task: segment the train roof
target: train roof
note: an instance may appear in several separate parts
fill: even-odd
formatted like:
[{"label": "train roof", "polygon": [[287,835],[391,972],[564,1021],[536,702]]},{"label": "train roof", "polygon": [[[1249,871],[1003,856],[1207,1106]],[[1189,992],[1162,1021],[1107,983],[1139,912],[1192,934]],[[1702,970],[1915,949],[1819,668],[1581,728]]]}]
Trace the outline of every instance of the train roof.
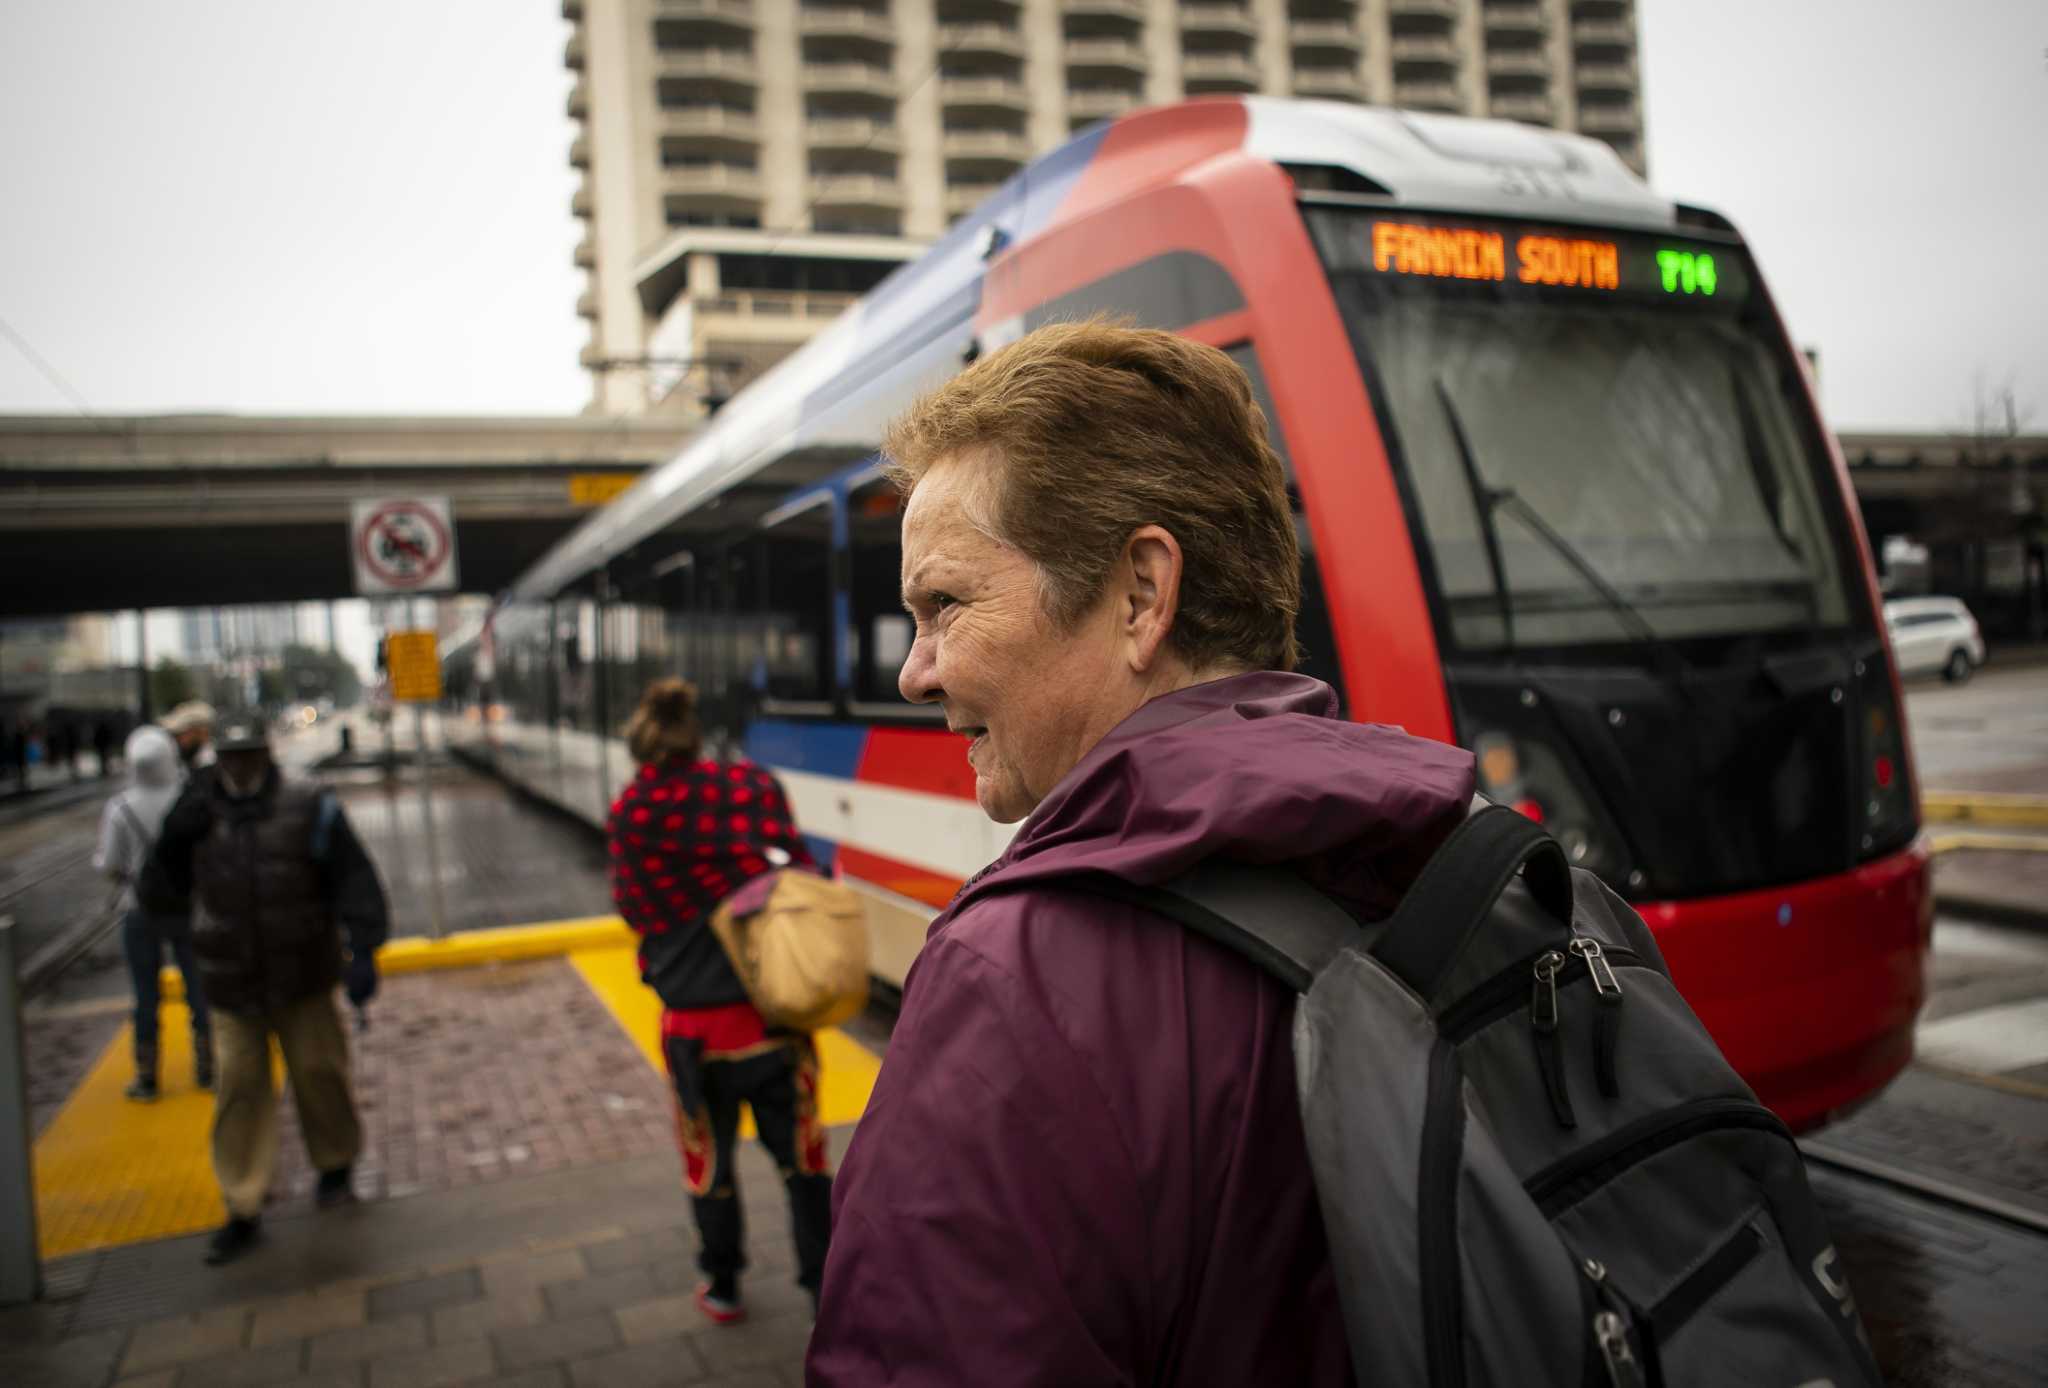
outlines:
[{"label": "train roof", "polygon": [[1343,170],[1345,185],[1391,203],[1446,212],[1658,230],[1675,226],[1677,209],[1630,172],[1609,146],[1585,136],[1502,121],[1380,109],[1334,102],[1234,96],[1144,110],[1094,127],[1025,167],[909,265],[905,265],[801,348],[734,397],[682,451],[555,545],[510,591],[513,601],[543,600],[578,582],[616,555],[696,515],[720,530],[750,520],[789,492],[844,468],[874,447],[873,415],[855,404],[887,375],[891,399],[935,384],[957,368],[974,334],[991,227],[1010,246],[1101,203],[1072,197],[1084,182],[1122,197],[1176,181],[1199,162],[1241,151],[1299,171]]}]

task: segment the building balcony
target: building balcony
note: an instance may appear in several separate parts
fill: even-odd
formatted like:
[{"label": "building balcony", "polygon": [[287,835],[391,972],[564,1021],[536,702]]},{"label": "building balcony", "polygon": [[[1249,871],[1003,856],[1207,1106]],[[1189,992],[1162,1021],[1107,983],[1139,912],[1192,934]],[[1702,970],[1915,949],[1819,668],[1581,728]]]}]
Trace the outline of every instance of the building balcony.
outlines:
[{"label": "building balcony", "polygon": [[653,0],[653,13],[657,22],[674,20],[689,21],[749,32],[754,29],[753,0]]},{"label": "building balcony", "polygon": [[1185,56],[1182,63],[1184,85],[1189,93],[1222,92],[1252,92],[1259,88],[1260,74],[1256,64],[1246,54],[1190,53]]},{"label": "building balcony", "polygon": [[1073,15],[1126,21],[1134,25],[1142,25],[1146,17],[1147,6],[1140,0],[1064,0],[1061,7],[1064,13]]},{"label": "building balcony", "polygon": [[565,45],[564,56],[565,66],[573,71],[582,72],[585,64],[586,45],[583,33],[580,28],[571,34]]},{"label": "building balcony", "polygon": [[571,197],[570,209],[574,217],[585,220],[591,216],[594,208],[593,198],[587,182],[580,182]]},{"label": "building balcony", "polygon": [[1355,68],[1331,67],[1297,67],[1292,75],[1291,88],[1293,94],[1300,97],[1345,100],[1363,100],[1364,80]]},{"label": "building balcony", "polygon": [[885,14],[853,6],[807,7],[798,10],[798,28],[800,35],[806,38],[855,39],[893,46],[897,38],[896,26]]},{"label": "building balcony", "polygon": [[596,259],[594,238],[586,232],[574,249],[573,261],[575,265],[586,270],[595,266]]},{"label": "building balcony", "polygon": [[595,371],[601,368],[607,360],[606,355],[598,343],[594,340],[589,342],[580,350],[578,360],[584,368]]},{"label": "building balcony", "polygon": [[1020,32],[1011,26],[990,22],[973,23],[943,23],[938,26],[938,47],[946,53],[991,55],[1022,60],[1026,52],[1025,42]]},{"label": "building balcony", "polygon": [[1068,94],[1067,106],[1070,117],[1088,121],[1118,117],[1137,108],[1143,100],[1139,92],[1115,88],[1096,87],[1071,89]]},{"label": "building balcony", "polygon": [[1640,130],[1640,116],[1634,103],[1605,105],[1581,105],[1578,112],[1578,129],[1584,133],[1603,136],[1634,135]]},{"label": "building balcony", "polygon": [[1395,83],[1394,103],[1397,107],[1416,110],[1457,113],[1464,109],[1463,97],[1456,84],[1448,81],[1407,81]]},{"label": "building balcony", "polygon": [[590,144],[587,136],[579,134],[572,142],[569,161],[572,167],[579,169],[588,169],[590,162]]},{"label": "building balcony", "polygon": [[594,289],[585,289],[576,299],[576,311],[578,316],[588,319],[595,319],[598,315],[598,297]]},{"label": "building balcony", "polygon": [[821,150],[854,151],[865,150],[892,154],[900,151],[900,141],[896,127],[892,122],[860,117],[814,118],[805,127],[806,139],[811,148]]},{"label": "building balcony", "polygon": [[588,93],[586,83],[580,75],[573,85],[567,99],[566,112],[571,119],[582,120],[588,113]]},{"label": "building balcony", "polygon": [[1548,23],[1541,5],[1533,3],[1487,5],[1482,14],[1482,20],[1487,33],[1492,34],[1540,37],[1548,32]]},{"label": "building balcony", "polygon": [[1460,59],[1460,51],[1456,42],[1448,37],[1434,36],[1394,37],[1388,49],[1395,64],[1421,67],[1455,67]]},{"label": "building balcony", "polygon": [[1575,66],[1574,75],[1579,89],[1585,92],[1633,94],[1639,88],[1639,73],[1634,63],[1582,63]]},{"label": "building balcony", "polygon": [[892,70],[868,64],[849,63],[819,64],[804,64],[802,71],[803,87],[809,92],[831,95],[854,95],[894,100],[898,94],[899,86]]},{"label": "building balcony", "polygon": [[1141,74],[1147,70],[1149,64],[1143,45],[1132,39],[1109,37],[1090,37],[1067,40],[1064,50],[1065,61],[1071,67],[1111,68]]},{"label": "building balcony", "polygon": [[1555,119],[1555,106],[1549,94],[1532,92],[1517,92],[1493,95],[1488,100],[1488,114],[1499,118],[1548,125]]},{"label": "building balcony", "polygon": [[1459,5],[1456,0],[1389,0],[1389,14],[1396,18],[1441,20],[1447,24],[1454,24],[1459,17]]},{"label": "building balcony", "polygon": [[1576,45],[1630,47],[1634,44],[1634,30],[1632,25],[1625,20],[1576,20],[1572,27],[1572,38]]},{"label": "building balcony", "polygon": [[657,131],[665,139],[721,142],[750,147],[758,144],[760,136],[757,118],[749,112],[720,107],[693,107],[657,112]]},{"label": "building balcony", "polygon": [[711,163],[707,164],[664,167],[661,171],[661,186],[665,195],[696,200],[719,200],[752,204],[759,201],[763,192],[763,182],[757,170],[737,165]]},{"label": "building balcony", "polygon": [[733,49],[714,48],[691,51],[656,51],[654,65],[656,79],[677,80],[715,81],[752,88],[758,85],[759,77],[758,65],[752,53]]},{"label": "building balcony", "polygon": [[858,295],[812,291],[740,290],[692,299],[692,306],[699,314],[758,319],[829,319],[837,316],[858,299]]},{"label": "building balcony", "polygon": [[813,209],[900,212],[904,201],[902,186],[899,179],[868,173],[813,174],[809,184]]},{"label": "building balcony", "polygon": [[1486,59],[1486,71],[1491,76],[1514,77],[1546,77],[1551,74],[1552,66],[1546,54],[1540,50],[1508,50],[1488,52]]},{"label": "building balcony", "polygon": [[1626,18],[1628,10],[1628,0],[1572,0],[1571,9],[1575,17],[1589,19]]},{"label": "building balcony", "polygon": [[1363,46],[1363,38],[1353,21],[1342,19],[1304,19],[1291,22],[1288,32],[1289,41],[1295,49],[1326,49],[1359,52]]},{"label": "building balcony", "polygon": [[998,182],[965,184],[948,184],[945,197],[945,205],[948,215],[956,217],[971,212],[999,190],[1002,185]]},{"label": "building balcony", "polygon": [[995,76],[943,77],[939,83],[942,105],[951,108],[985,107],[1028,112],[1029,102],[1026,88],[1020,80]]},{"label": "building balcony", "polygon": [[947,159],[977,160],[997,160],[1020,164],[1028,162],[1032,156],[1032,147],[1025,135],[1003,130],[959,130],[945,132],[941,150]]},{"label": "building balcony", "polygon": [[1257,38],[1258,26],[1253,16],[1242,5],[1223,3],[1180,4],[1178,12],[1183,34],[1192,33],[1220,34],[1249,40]]}]

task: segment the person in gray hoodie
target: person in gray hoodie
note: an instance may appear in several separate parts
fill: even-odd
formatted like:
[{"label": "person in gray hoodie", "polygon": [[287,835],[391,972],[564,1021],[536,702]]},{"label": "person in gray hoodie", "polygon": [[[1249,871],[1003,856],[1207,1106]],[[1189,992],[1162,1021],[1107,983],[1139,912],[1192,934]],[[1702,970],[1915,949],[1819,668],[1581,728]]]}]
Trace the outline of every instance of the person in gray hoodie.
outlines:
[{"label": "person in gray hoodie", "polygon": [[108,801],[101,819],[94,867],[120,884],[123,944],[134,991],[133,1050],[136,1074],[125,1095],[145,1103],[158,1098],[160,971],[167,946],[181,972],[193,1033],[195,1084],[209,1090],[215,1079],[209,1015],[192,948],[189,901],[181,909],[165,909],[178,903],[158,902],[154,910],[138,901],[136,885],[161,833],[164,819],[183,788],[184,775],[179,746],[164,729],[148,724],[128,735],[123,756],[130,784]]},{"label": "person in gray hoodie", "polygon": [[1169,334],[1088,323],[1043,327],[961,373],[892,426],[884,451],[908,497],[902,532],[903,597],[917,628],[898,686],[909,701],[937,705],[968,742],[978,804],[993,821],[1022,823],[1009,847],[939,914],[906,981],[887,1057],[835,1183],[832,1238],[805,1378],[811,1388],[1044,1385],[1349,1385],[1354,1379],[1296,1097],[1289,990],[1244,959],[1152,912],[1075,888],[1083,873],[1157,885],[1212,859],[1288,865],[1363,921],[1383,917],[1467,811],[1475,786],[1470,753],[1388,728],[1345,722],[1331,686],[1293,672],[1301,561],[1282,469],[1246,376],[1221,352]]}]

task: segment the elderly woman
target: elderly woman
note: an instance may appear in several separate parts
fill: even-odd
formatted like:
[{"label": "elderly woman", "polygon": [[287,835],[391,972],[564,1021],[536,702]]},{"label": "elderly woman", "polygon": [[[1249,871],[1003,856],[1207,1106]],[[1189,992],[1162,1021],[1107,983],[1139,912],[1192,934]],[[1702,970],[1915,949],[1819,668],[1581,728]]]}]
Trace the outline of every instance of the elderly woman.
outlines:
[{"label": "elderly woman", "polygon": [[941,705],[951,728],[967,738],[980,806],[995,821],[1025,821],[1010,847],[939,915],[908,981],[886,1064],[843,1165],[809,1381],[815,1384],[1342,1384],[1351,1373],[1296,1102],[1289,993],[1246,962],[1150,913],[1061,885],[1083,869],[1156,884],[1213,857],[1289,865],[1366,918],[1380,916],[1464,813],[1474,788],[1469,755],[1392,730],[1342,722],[1330,687],[1292,673],[1300,559],[1282,471],[1246,378],[1222,353],[1168,334],[1088,324],[1045,328],[977,364],[920,402],[892,428],[885,450],[907,492],[901,583],[917,634],[899,681],[907,699]]}]

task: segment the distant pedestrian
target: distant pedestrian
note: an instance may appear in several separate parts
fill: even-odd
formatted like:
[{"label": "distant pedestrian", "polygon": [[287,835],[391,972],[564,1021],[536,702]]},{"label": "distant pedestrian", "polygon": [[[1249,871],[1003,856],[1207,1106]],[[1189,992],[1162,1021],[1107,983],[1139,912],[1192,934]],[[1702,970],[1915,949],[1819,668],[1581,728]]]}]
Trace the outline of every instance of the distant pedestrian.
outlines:
[{"label": "distant pedestrian", "polygon": [[75,722],[68,716],[57,721],[52,731],[52,769],[61,763],[68,772],[70,779],[75,781],[79,778],[78,757],[81,745],[81,738]]},{"label": "distant pedestrian", "polygon": [[155,847],[165,818],[179,793],[183,776],[175,742],[158,727],[142,727],[131,734],[124,753],[130,785],[109,801],[102,816],[94,867],[121,884],[122,938],[134,992],[133,1045],[135,1076],[125,1093],[132,1100],[147,1102],[158,1098],[159,974],[167,946],[173,955],[182,977],[192,1027],[195,1083],[200,1090],[213,1087],[214,1064],[206,998],[192,953],[189,901],[166,903],[172,909],[151,909],[139,901],[135,886]]},{"label": "distant pedestrian", "polygon": [[17,780],[19,792],[26,793],[30,787],[30,755],[29,728],[25,719],[14,719],[6,733],[4,749],[7,763]]},{"label": "distant pedestrian", "polygon": [[800,1285],[816,1296],[829,1240],[831,1183],[825,1139],[816,1111],[819,1071],[815,1047],[809,1035],[769,1029],[708,923],[722,901],[753,879],[784,866],[812,866],[812,859],[797,834],[783,789],[766,769],[749,764],[721,765],[705,758],[693,686],[673,677],[651,683],[626,727],[628,746],[640,766],[611,808],[608,827],[612,896],[626,922],[640,935],[641,977],[662,999],[662,1045],[675,1096],[678,1139],[700,1241],[698,1306],[713,1323],[729,1324],[744,1318],[738,1278],[745,1265],[742,1214],[733,1159],[742,1102],[752,1110],[760,1136],[781,1170],[789,1201]]},{"label": "distant pedestrian", "polygon": [[161,721],[161,726],[174,737],[187,770],[192,771],[212,764],[215,759],[212,738],[216,716],[212,707],[203,701],[191,700],[176,705]]},{"label": "distant pedestrian", "polygon": [[99,774],[103,777],[111,774],[112,762],[116,736],[111,720],[103,716],[95,721],[93,732],[94,752],[99,764]]},{"label": "distant pedestrian", "polygon": [[255,1241],[276,1158],[278,1117],[269,1056],[273,1035],[282,1053],[309,1158],[318,1174],[317,1204],[323,1209],[355,1200],[351,1172],[361,1149],[361,1130],[350,1086],[347,1042],[332,990],[345,978],[348,998],[359,1008],[377,989],[374,952],[388,934],[387,901],[374,869],[331,789],[281,775],[260,724],[248,721],[223,728],[214,774],[194,776],[167,817],[153,866],[169,890],[189,890],[195,903],[193,945],[212,1014],[219,1066],[219,1089],[212,1134],[213,1162],[230,1218],[208,1245],[209,1264],[235,1259]]}]

